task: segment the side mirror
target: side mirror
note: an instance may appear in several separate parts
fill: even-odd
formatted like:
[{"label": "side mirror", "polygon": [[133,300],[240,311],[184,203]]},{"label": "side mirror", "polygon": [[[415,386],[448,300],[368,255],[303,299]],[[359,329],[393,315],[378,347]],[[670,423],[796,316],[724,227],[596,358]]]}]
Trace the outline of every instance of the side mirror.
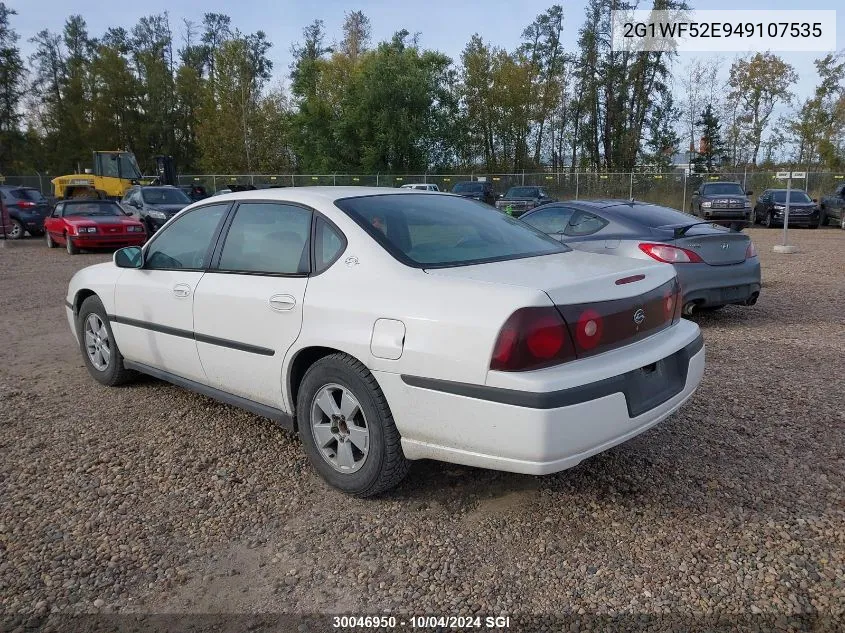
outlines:
[{"label": "side mirror", "polygon": [[125,247],[115,251],[113,258],[115,265],[120,268],[141,268],[143,265],[143,252],[141,248],[136,246],[131,246],[129,247]]},{"label": "side mirror", "polygon": [[812,201],[813,203],[817,203],[818,201],[818,199],[817,198],[813,198]]},{"label": "side mirror", "polygon": [[753,195],[753,191],[749,190],[745,192],[747,196],[751,196]]}]

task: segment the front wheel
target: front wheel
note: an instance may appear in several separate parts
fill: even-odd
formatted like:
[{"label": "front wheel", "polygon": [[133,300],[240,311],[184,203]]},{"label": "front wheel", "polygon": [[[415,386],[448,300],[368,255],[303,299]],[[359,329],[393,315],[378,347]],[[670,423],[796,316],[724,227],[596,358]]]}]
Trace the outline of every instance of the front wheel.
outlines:
[{"label": "front wheel", "polygon": [[66,248],[67,252],[71,255],[75,255],[79,253],[79,249],[72,241],[69,235],[65,234]]},{"label": "front wheel", "polygon": [[76,323],[78,336],[85,365],[92,377],[103,385],[112,386],[120,385],[132,379],[136,374],[132,371],[125,368],[123,358],[117,345],[104,307],[101,300],[95,294],[85,299],[80,308]]},{"label": "front wheel", "polygon": [[299,388],[296,408],[299,434],[310,462],[317,472],[332,486],[359,497],[367,497],[381,493],[398,485],[407,474],[410,463],[405,457],[400,444],[400,437],[387,402],[376,380],[363,364],[347,355],[339,353],[322,358],[308,369]]},{"label": "front wheel", "polygon": [[774,227],[774,223],[773,214],[770,212],[768,212],[765,217],[764,220],[764,226],[767,228],[772,228]]},{"label": "front wheel", "polygon": [[45,238],[46,244],[48,248],[55,248],[58,246],[52,238],[48,230],[46,233],[45,231]]}]

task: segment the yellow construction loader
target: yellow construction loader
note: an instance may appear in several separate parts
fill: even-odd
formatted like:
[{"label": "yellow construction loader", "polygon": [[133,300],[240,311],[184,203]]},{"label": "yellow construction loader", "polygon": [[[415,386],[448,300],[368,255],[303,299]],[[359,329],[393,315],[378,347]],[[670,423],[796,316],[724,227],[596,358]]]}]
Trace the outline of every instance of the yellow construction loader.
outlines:
[{"label": "yellow construction loader", "polygon": [[85,173],[60,176],[52,180],[54,194],[58,199],[81,198],[119,199],[134,185],[142,184],[142,176],[136,159],[133,153],[128,151],[94,151],[93,156],[93,169],[86,169]]}]

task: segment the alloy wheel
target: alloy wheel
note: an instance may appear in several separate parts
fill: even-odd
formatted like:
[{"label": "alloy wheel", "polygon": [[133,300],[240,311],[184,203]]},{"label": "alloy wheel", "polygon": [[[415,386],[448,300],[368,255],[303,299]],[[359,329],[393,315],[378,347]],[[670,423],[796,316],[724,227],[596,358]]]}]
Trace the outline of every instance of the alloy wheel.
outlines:
[{"label": "alloy wheel", "polygon": [[85,324],[84,335],[86,350],[89,359],[93,367],[99,371],[104,371],[108,368],[112,354],[111,346],[107,328],[101,318],[96,314],[93,313],[88,315]]},{"label": "alloy wheel", "polygon": [[311,403],[310,414],[311,431],[318,449],[322,457],[334,470],[346,474],[358,471],[365,463],[369,452],[370,442],[370,429],[363,411],[357,399],[347,387],[332,383],[324,386],[318,390]]}]

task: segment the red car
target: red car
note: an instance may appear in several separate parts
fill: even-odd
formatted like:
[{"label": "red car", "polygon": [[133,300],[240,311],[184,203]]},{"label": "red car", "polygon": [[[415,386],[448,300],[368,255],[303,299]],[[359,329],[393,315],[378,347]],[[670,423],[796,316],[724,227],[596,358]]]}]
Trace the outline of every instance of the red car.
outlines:
[{"label": "red car", "polygon": [[144,226],[140,221],[126,215],[122,209],[116,202],[107,200],[66,200],[58,203],[50,217],[45,219],[44,224],[47,245],[52,249],[62,244],[66,246],[68,253],[75,254],[81,249],[98,248],[113,248],[143,245],[147,238]]}]

